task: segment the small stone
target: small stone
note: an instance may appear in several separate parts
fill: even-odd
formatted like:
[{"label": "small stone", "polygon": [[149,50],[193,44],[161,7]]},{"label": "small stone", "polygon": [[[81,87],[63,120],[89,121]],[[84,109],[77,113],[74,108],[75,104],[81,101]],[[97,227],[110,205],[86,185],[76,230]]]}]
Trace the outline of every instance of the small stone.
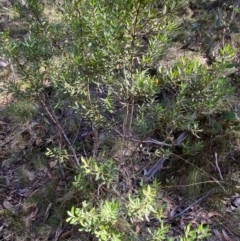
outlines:
[{"label": "small stone", "polygon": [[2,59],[0,59],[0,68],[4,68],[8,66],[8,63]]}]

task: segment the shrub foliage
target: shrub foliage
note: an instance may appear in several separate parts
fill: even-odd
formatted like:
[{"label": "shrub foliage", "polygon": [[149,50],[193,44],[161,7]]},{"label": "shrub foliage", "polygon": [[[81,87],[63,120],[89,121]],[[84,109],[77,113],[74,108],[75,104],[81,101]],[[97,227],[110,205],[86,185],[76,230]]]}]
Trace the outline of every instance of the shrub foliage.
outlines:
[{"label": "shrub foliage", "polygon": [[[10,61],[15,73],[9,78],[8,91],[18,103],[25,103],[33,111],[24,117],[46,122],[46,133],[41,142],[49,135],[54,139],[45,151],[50,158],[58,158],[66,167],[70,162],[75,171],[74,185],[84,196],[79,205],[68,211],[68,222],[78,225],[79,230],[92,233],[100,240],[138,240],[138,236],[145,240],[168,240],[169,227],[164,223],[163,202],[159,198],[160,186],[155,182],[147,185],[142,180],[140,185],[131,179],[137,179],[138,171],[133,170],[141,161],[136,153],[144,153],[144,148],[133,143],[135,139],[142,140],[154,138],[164,140],[169,143],[173,143],[177,133],[186,132],[190,137],[183,143],[182,152],[185,156],[197,156],[209,144],[197,139],[203,134],[211,136],[224,132],[225,124],[237,120],[230,102],[234,89],[230,80],[230,74],[234,72],[233,59],[236,51],[228,44],[222,45],[213,63],[209,65],[196,54],[193,58],[177,48],[175,40],[181,30],[182,20],[180,15],[188,1],[181,0],[166,0],[162,1],[144,0],[124,0],[114,1],[84,0],[62,1],[53,4],[54,14],[49,11],[42,1],[27,0],[25,4],[17,1],[9,8],[13,19],[17,19],[20,24],[11,26],[11,32],[7,28],[1,35],[1,55]],[[184,236],[181,240],[200,240],[208,235],[208,229],[201,225],[196,229],[190,231],[190,226],[186,227]],[[151,151],[147,149],[147,156],[154,159],[163,155],[168,157],[175,150],[161,146]],[[158,222],[158,228],[147,228],[147,232],[142,232],[144,224],[154,221]],[[178,49],[173,59],[169,57],[169,51]],[[64,139],[63,148],[57,137]],[[25,33],[17,37],[19,29]],[[123,174],[123,168],[130,169]]]}]

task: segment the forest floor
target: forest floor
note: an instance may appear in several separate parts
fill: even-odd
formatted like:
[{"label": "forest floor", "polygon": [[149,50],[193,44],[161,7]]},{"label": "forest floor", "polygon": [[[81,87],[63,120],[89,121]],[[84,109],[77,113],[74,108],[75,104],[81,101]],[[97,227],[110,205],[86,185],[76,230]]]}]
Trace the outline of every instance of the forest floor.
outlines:
[{"label": "forest floor", "polygon": [[[0,240],[12,241],[39,240],[51,240],[55,241],[62,240],[93,240],[91,235],[85,233],[80,234],[76,227],[71,226],[65,222],[67,216],[66,211],[80,199],[78,191],[73,188],[72,184],[74,170],[71,169],[71,164],[63,166],[58,160],[49,160],[46,156],[46,150],[41,135],[45,135],[46,123],[40,122],[34,120],[26,121],[29,116],[29,109],[34,108],[28,103],[16,103],[7,90],[6,84],[15,79],[14,67],[10,64],[6,67],[0,67],[1,90],[0,95],[0,162],[1,166],[0,175]],[[214,157],[211,149],[207,150],[204,157],[210,161],[207,166],[202,168],[199,173],[192,173],[192,177],[182,174],[186,166],[178,170],[169,168],[170,172],[164,174],[164,178],[175,179],[170,182],[163,182],[163,189],[160,194],[163,198],[166,204],[164,212],[167,216],[172,210],[182,213],[177,221],[171,222],[171,235],[182,234],[184,227],[188,224],[195,225],[201,223],[210,225],[212,236],[209,240],[235,241],[240,240],[240,209],[232,207],[232,202],[240,193],[239,142],[235,141],[234,145],[238,147],[234,151],[230,150],[226,155],[218,157],[216,151]],[[226,7],[222,1],[211,1],[207,4],[203,1],[202,5],[192,3],[185,10],[182,26],[187,31],[178,33],[174,47],[170,49],[165,61],[174,61],[182,56],[191,56],[198,57],[203,64],[211,64],[215,49],[210,48],[215,44],[203,51],[204,47],[208,43],[206,32],[212,31],[212,36],[217,36],[216,23],[208,22],[217,17],[219,12]],[[228,41],[239,51],[239,42],[240,33],[228,30],[222,37],[221,41]],[[93,132],[88,126],[83,123],[85,142],[89,141],[89,146],[94,149],[100,143],[94,143]],[[231,26],[238,29],[240,17],[238,13],[230,15]],[[201,23],[206,20],[205,27],[197,32],[191,29],[194,23]],[[209,193],[205,188],[208,183],[219,183],[218,188]],[[240,106],[239,95],[236,91],[235,100],[236,108]],[[189,180],[193,183],[204,182],[204,188],[194,185],[189,185]],[[52,143],[56,137],[50,134],[47,141]],[[234,76],[238,86],[238,68]],[[208,180],[204,179],[203,174],[208,170]],[[117,159],[117,146],[112,154]],[[176,153],[169,165],[178,157]],[[225,144],[220,141],[219,150]],[[236,57],[236,65],[239,61],[237,52]],[[219,163],[219,170],[214,164]],[[211,177],[218,175],[219,179]],[[233,1],[224,1],[230,4]]]}]

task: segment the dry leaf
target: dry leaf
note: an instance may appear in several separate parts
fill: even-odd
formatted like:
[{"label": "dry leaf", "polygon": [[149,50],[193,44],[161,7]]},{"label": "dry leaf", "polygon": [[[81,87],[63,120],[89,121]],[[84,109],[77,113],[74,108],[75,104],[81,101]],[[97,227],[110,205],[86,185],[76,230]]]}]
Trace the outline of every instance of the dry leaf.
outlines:
[{"label": "dry leaf", "polygon": [[220,240],[222,240],[222,236],[218,230],[217,229],[213,229],[215,236]]},{"label": "dry leaf", "polygon": [[138,224],[136,227],[135,234],[136,235],[138,236],[140,232],[140,228]]},{"label": "dry leaf", "polygon": [[212,211],[214,212],[210,212],[207,214],[209,218],[214,217],[212,216],[217,216],[222,217],[223,215],[216,211]]},{"label": "dry leaf", "polygon": [[37,206],[33,206],[29,209],[31,209],[31,214],[30,212],[29,219],[31,220],[35,220],[38,212],[38,207]]},{"label": "dry leaf", "polygon": [[175,205],[170,199],[166,198],[161,198],[162,201],[167,205],[165,209],[164,210],[164,215],[168,216],[169,215],[170,215],[171,210],[173,210]]},{"label": "dry leaf", "polygon": [[17,193],[19,193],[17,194],[23,197],[27,197],[29,195],[30,191],[30,189],[28,188],[24,188],[22,189],[18,189]]},{"label": "dry leaf", "polygon": [[55,167],[57,165],[58,161],[59,160],[53,160],[55,161],[50,161],[49,166],[51,168]]},{"label": "dry leaf", "polygon": [[27,216],[23,218],[23,220],[25,224],[25,229],[27,229],[28,230],[30,226],[30,218]]},{"label": "dry leaf", "polygon": [[4,68],[8,66],[8,62],[7,62],[2,59],[0,59],[0,68]]},{"label": "dry leaf", "polygon": [[0,125],[7,125],[7,123],[2,121],[0,121]]},{"label": "dry leaf", "polygon": [[59,240],[64,239],[68,236],[70,235],[73,230],[68,230],[70,231],[67,231],[63,233],[60,235]]},{"label": "dry leaf", "polygon": [[224,229],[222,229],[222,233],[225,240],[228,241],[232,241],[232,240],[227,234]]},{"label": "dry leaf", "polygon": [[5,208],[9,210],[10,210],[14,207],[13,206],[9,201],[5,199],[3,202],[4,209]]},{"label": "dry leaf", "polygon": [[62,232],[62,221],[59,225],[58,229],[56,231],[55,236],[53,240],[54,241],[58,241],[60,236]]},{"label": "dry leaf", "polygon": [[169,212],[168,216],[170,219],[174,217],[176,215],[177,209],[180,207],[178,206],[177,206],[174,208]]},{"label": "dry leaf", "polygon": [[138,223],[142,221],[141,219],[137,217],[133,217],[132,220],[133,223]]},{"label": "dry leaf", "polygon": [[43,222],[45,223],[49,215],[49,211],[52,205],[52,203],[50,203],[47,208],[44,215],[44,221]]},{"label": "dry leaf", "polygon": [[48,168],[44,168],[44,173],[51,179],[53,179],[53,177],[49,171]]},{"label": "dry leaf", "polygon": [[2,232],[5,227],[8,227],[8,224],[7,223],[3,223],[1,227],[0,228],[0,232]]},{"label": "dry leaf", "polygon": [[31,172],[28,170],[24,168],[22,170],[24,175],[27,176],[27,177],[29,181],[33,181],[35,178],[35,174],[32,172]]}]

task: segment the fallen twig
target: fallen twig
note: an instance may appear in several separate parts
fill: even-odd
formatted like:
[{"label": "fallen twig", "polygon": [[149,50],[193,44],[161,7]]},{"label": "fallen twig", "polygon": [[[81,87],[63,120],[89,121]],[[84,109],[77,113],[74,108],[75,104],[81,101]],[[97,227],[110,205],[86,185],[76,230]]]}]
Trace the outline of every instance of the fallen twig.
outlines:
[{"label": "fallen twig", "polygon": [[161,146],[173,147],[174,146],[182,144],[180,143],[182,142],[187,138],[187,134],[188,133],[184,132],[175,140],[173,144],[170,144],[163,141],[159,141],[154,139],[144,140],[143,140],[132,138],[129,136],[124,135],[119,132],[119,131],[115,129],[115,133],[116,131],[120,136],[129,138],[129,140],[130,140],[142,143],[149,144],[153,144]]},{"label": "fallen twig", "polygon": [[[164,163],[166,160],[166,158],[162,157],[145,173],[146,180],[147,182],[152,180],[156,173],[163,168]],[[179,145],[185,140],[187,136],[186,132],[184,132],[173,142],[175,143],[174,145]],[[160,146],[160,144],[169,146],[173,146],[173,145],[167,144],[164,142],[160,142],[153,140],[148,140],[153,142],[150,142],[156,144],[158,143]],[[146,143],[146,141],[141,141],[144,143]]]},{"label": "fallen twig", "polygon": [[170,220],[172,220],[176,218],[181,216],[189,210],[190,208],[199,203],[213,192],[216,188],[214,188],[209,191],[203,196],[194,202],[181,212],[177,214],[172,217],[170,217]]}]

